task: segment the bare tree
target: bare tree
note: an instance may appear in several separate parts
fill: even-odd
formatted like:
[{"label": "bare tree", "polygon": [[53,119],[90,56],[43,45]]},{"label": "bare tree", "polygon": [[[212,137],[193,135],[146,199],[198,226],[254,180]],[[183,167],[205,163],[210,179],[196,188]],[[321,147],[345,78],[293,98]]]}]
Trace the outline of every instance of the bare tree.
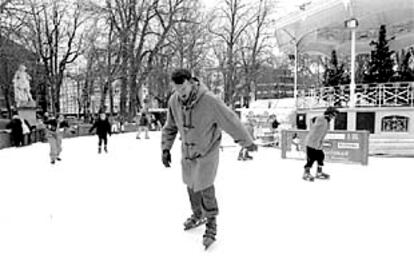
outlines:
[{"label": "bare tree", "polygon": [[260,73],[260,67],[267,63],[267,59],[271,54],[274,44],[272,43],[274,30],[273,25],[274,24],[271,18],[273,7],[269,0],[258,0],[258,2],[255,6],[254,22],[245,30],[241,37],[241,65],[243,69],[243,75],[244,83],[242,87],[245,90],[251,95],[250,99],[254,101],[255,88],[257,84],[257,79]]},{"label": "bare tree", "polygon": [[33,98],[36,100],[38,105],[42,108],[45,100],[44,97],[44,78],[35,54],[30,47],[27,46],[24,36],[24,27],[27,16],[27,11],[24,4],[24,0],[14,0],[10,1],[4,1],[0,2],[0,59],[2,62],[0,65],[0,85],[4,98],[5,104],[10,116],[15,107],[14,92],[12,82],[15,72],[20,64],[26,64],[28,73],[32,76],[32,80],[30,84]]},{"label": "bare tree", "polygon": [[219,43],[224,43],[226,52],[223,72],[225,87],[224,85],[225,93],[225,101],[229,104],[233,106],[233,94],[238,80],[237,77],[237,66],[236,66],[238,47],[239,42],[242,35],[245,31],[254,21],[254,17],[251,12],[251,7],[241,0],[225,0],[224,5],[216,11],[217,15],[214,23],[215,27],[211,27],[210,31],[219,39]]},{"label": "bare tree", "polygon": [[[157,54],[168,44],[166,40],[174,24],[182,21],[182,16],[186,10],[184,4],[190,0],[147,0],[113,1],[107,0],[108,11],[110,11],[114,27],[120,39],[121,55],[121,71],[120,75],[122,83],[121,94],[121,113],[125,115],[129,110],[130,116],[134,115],[136,111],[140,106],[139,94],[139,90],[146,81],[149,74],[153,68],[153,63]],[[127,99],[129,95],[129,106],[127,109]]]},{"label": "bare tree", "polygon": [[201,11],[201,4],[199,0],[186,3],[188,11],[184,14],[183,18],[184,22],[178,23],[174,27],[172,33],[168,40],[171,46],[170,49],[174,51],[174,62],[177,67],[189,69],[195,73],[200,74],[203,68],[209,61],[208,55],[211,45],[212,36],[208,30],[209,15]]},{"label": "bare tree", "polygon": [[26,22],[26,33],[28,42],[31,44],[44,67],[47,81],[50,89],[49,96],[50,106],[49,110],[53,112],[60,112],[60,90],[66,69],[71,64],[78,58],[82,51],[82,44],[81,27],[86,18],[83,15],[81,1],[72,2],[63,0],[49,1],[43,1],[27,0],[28,12],[28,16]]}]

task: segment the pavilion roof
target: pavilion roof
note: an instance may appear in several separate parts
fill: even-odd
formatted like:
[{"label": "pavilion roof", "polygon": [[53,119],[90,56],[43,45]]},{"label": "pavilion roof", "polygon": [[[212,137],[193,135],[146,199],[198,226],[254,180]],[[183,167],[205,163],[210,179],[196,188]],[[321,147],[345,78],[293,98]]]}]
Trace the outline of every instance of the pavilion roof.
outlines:
[{"label": "pavilion roof", "polygon": [[287,52],[293,52],[294,44],[293,38],[300,42],[299,47],[300,52],[319,53],[329,55],[333,49],[339,53],[346,54],[350,54],[351,36],[350,29],[345,28],[345,21],[351,18],[356,18],[359,24],[356,30],[356,53],[369,53],[372,48],[369,44],[372,40],[377,40],[380,25],[386,25],[387,34],[387,38],[394,37],[396,38],[389,43],[392,50],[399,50],[409,46],[414,45],[414,0],[313,0],[300,10],[295,11],[280,18],[276,24],[276,36],[281,50]]}]

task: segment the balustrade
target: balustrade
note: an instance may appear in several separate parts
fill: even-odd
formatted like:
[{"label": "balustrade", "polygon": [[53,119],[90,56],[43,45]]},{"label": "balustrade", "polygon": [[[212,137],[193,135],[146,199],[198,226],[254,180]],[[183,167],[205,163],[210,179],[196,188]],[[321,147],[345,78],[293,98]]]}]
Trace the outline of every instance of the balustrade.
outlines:
[{"label": "balustrade", "polygon": [[[355,107],[414,107],[414,82],[397,82],[395,83],[367,84],[357,84],[355,90]],[[349,107],[350,97],[350,89],[349,85],[339,85],[341,86],[336,86],[316,88],[311,88],[298,91],[297,107],[302,109],[319,108],[323,108],[328,106],[345,107]]]}]

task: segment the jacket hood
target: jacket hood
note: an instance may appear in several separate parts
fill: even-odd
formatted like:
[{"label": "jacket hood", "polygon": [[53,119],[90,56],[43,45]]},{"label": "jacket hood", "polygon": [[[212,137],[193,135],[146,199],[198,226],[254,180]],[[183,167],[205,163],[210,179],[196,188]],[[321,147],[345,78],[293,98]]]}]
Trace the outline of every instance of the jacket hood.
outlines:
[{"label": "jacket hood", "polygon": [[192,108],[207,91],[207,88],[200,82],[196,82],[193,86],[193,88],[191,92],[190,93],[189,98],[185,101],[184,102],[178,94],[177,96],[178,100],[181,105],[187,108]]}]

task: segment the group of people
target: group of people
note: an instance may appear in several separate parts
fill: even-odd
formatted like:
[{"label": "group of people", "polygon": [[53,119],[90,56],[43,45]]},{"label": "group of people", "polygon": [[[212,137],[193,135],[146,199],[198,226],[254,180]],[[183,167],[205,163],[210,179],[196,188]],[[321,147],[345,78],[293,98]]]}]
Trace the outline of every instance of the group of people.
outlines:
[{"label": "group of people", "polygon": [[[216,240],[217,230],[217,218],[219,211],[214,184],[218,168],[220,147],[222,136],[222,130],[226,131],[241,147],[239,158],[251,158],[247,152],[257,151],[258,147],[254,142],[252,122],[248,122],[245,126],[237,115],[203,85],[188,69],[178,69],[172,73],[171,78],[174,91],[168,102],[167,118],[161,133],[161,160],[164,166],[170,168],[172,159],[171,149],[178,134],[181,141],[181,167],[182,179],[186,186],[192,213],[184,223],[184,230],[189,230],[205,224],[205,229],[202,239],[202,243],[206,250]],[[308,181],[312,181],[316,178],[323,179],[329,179],[328,175],[322,171],[324,160],[324,154],[322,148],[324,138],[329,128],[329,123],[339,112],[334,108],[328,108],[322,116],[316,118],[305,141],[307,157],[303,178]],[[52,164],[61,160],[60,155],[62,148],[62,140],[64,129],[70,128],[61,114],[54,117],[49,117],[44,121],[47,131],[47,138],[50,145],[50,158]],[[103,143],[103,150],[107,152],[108,135],[112,134],[111,125],[105,113],[101,113],[89,131],[95,130],[98,137],[98,153],[101,153]],[[140,139],[141,132],[145,132],[145,138],[149,138],[148,133],[148,127],[152,120],[145,112],[138,116],[137,120],[139,127],[136,139]],[[315,160],[318,165],[315,177],[309,173]],[[278,122],[272,127],[277,128]]]}]

